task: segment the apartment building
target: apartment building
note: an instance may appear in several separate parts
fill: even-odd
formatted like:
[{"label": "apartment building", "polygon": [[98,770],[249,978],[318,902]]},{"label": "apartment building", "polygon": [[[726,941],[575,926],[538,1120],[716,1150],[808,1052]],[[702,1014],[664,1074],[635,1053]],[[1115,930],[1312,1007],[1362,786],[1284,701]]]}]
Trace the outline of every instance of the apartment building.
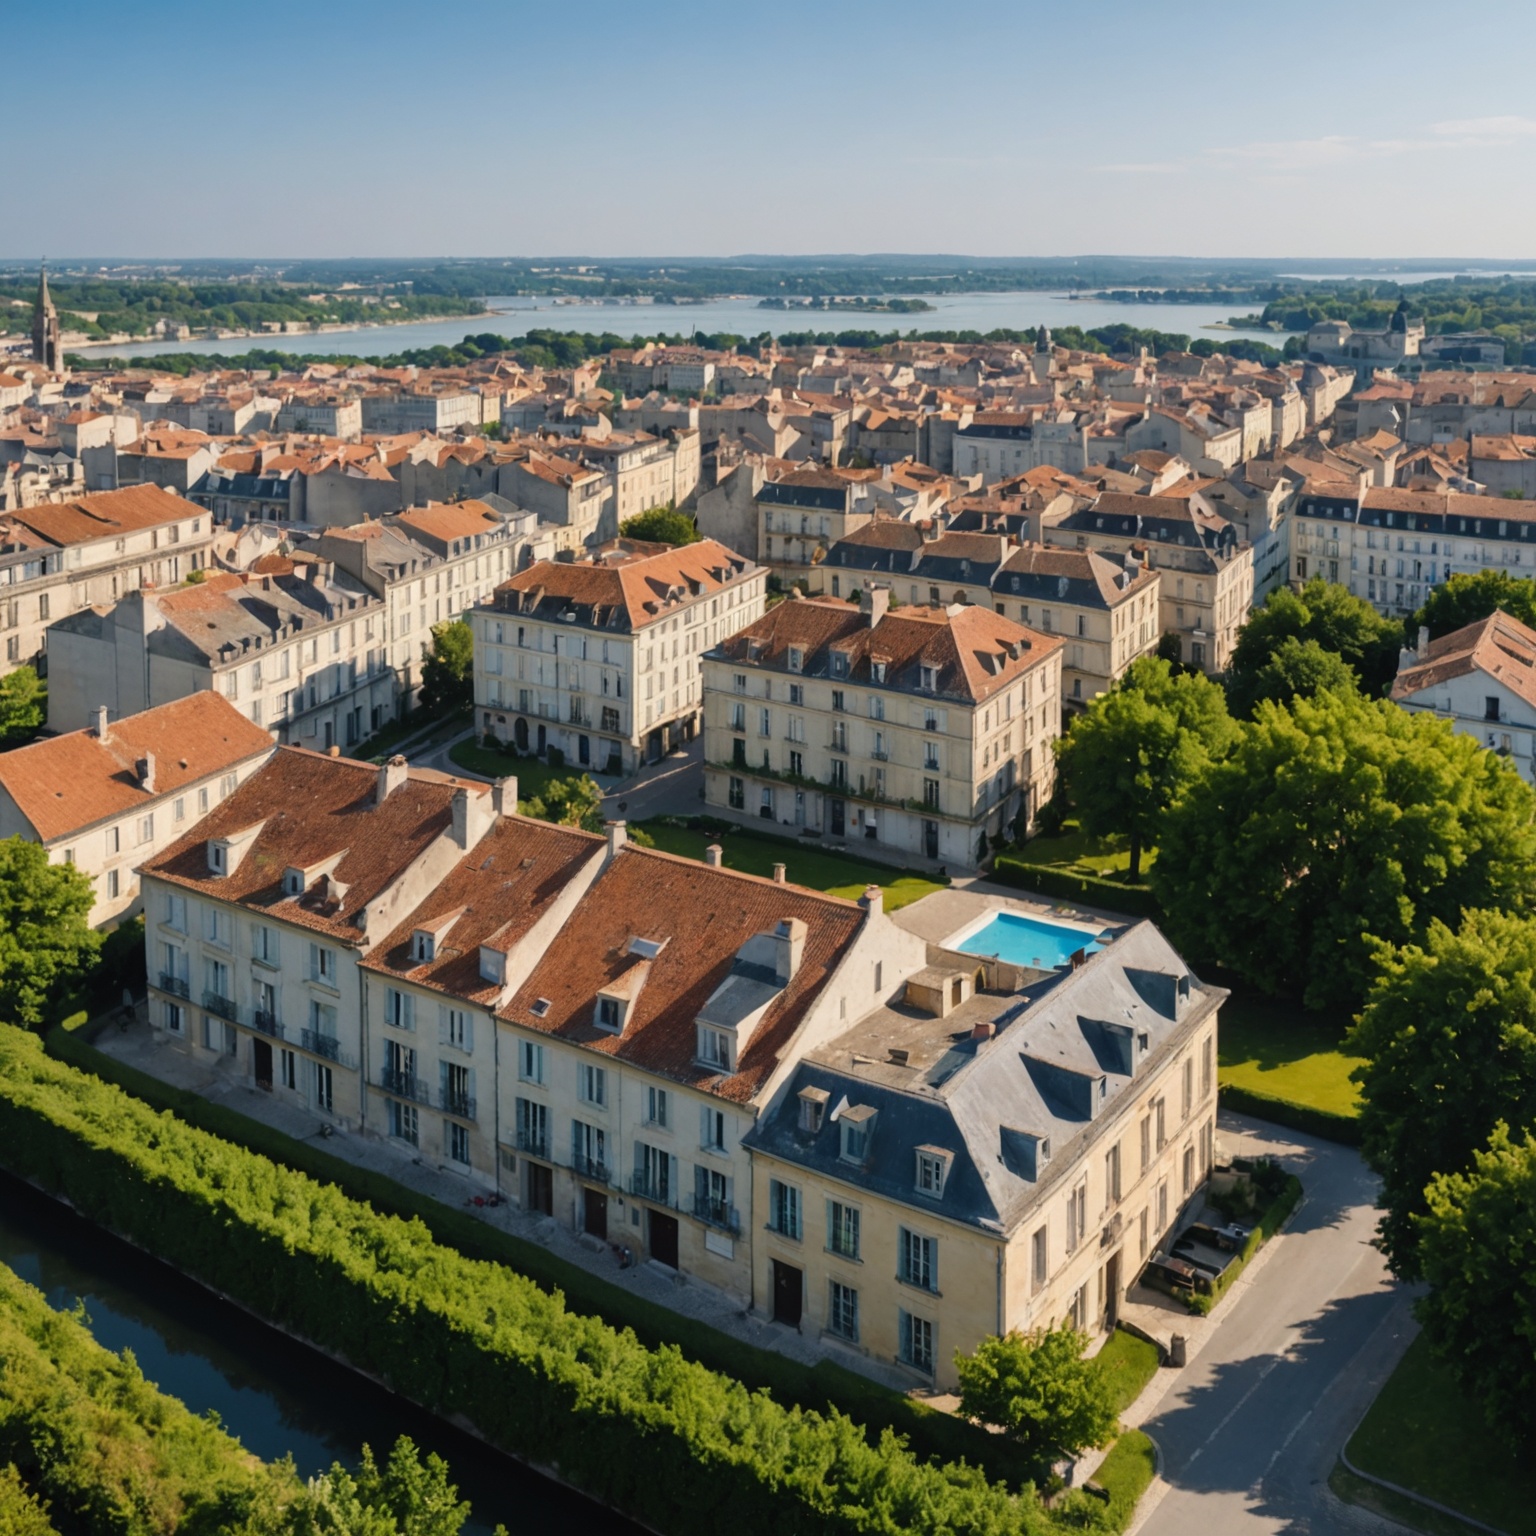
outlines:
[{"label": "apartment building", "polygon": [[359,966],[490,831],[497,805],[491,787],[412,768],[398,756],[378,767],[335,756],[284,746],[185,834],[141,867],[151,1026],[159,1041],[346,1128],[372,1129],[364,1084],[377,1069],[368,1054]]},{"label": "apartment building", "polygon": [[1456,574],[1491,568],[1507,570],[1514,576],[1536,575],[1536,507],[1528,502],[1453,492],[1423,492],[1373,486],[1362,491],[1333,481],[1308,481],[1295,501],[1291,539],[1291,577],[1300,584],[1316,575],[1345,585],[1388,617],[1407,617],[1420,607],[1434,587]]},{"label": "apartment building", "polygon": [[757,515],[757,560],[785,582],[807,581],[815,591],[822,588],[817,568],[832,545],[874,518],[877,505],[874,487],[867,481],[817,468],[805,468],[760,485],[753,500]]},{"label": "apartment building", "polygon": [[613,824],[606,860],[538,961],[499,1010],[499,1117],[503,1186],[522,1207],[751,1300],[753,1245],[764,1216],[755,1203],[746,1135],[802,1053],[847,1027],[845,1022],[886,1000],[926,961],[923,942],[885,916],[877,886],[855,902],[718,867],[719,849],[706,864],[628,845],[622,824]]},{"label": "apartment building", "polygon": [[1221,673],[1230,662],[1238,633],[1253,607],[1253,546],[1241,540],[1234,526],[1197,490],[1183,496],[1150,496],[1103,492],[1090,504],[1046,525],[1042,532],[1043,542],[1050,546],[1091,550],[1123,561],[1129,554],[1160,573],[1160,628],[1179,639],[1182,659],[1212,675]]},{"label": "apartment building", "polygon": [[657,436],[644,431],[611,433],[600,439],[584,437],[577,447],[582,463],[605,474],[611,490],[612,514],[618,524],[649,509],[669,504],[676,507],[691,501],[699,488],[701,469],[700,437],[696,427],[671,428]]},{"label": "apartment building", "polygon": [[0,520],[0,634],[5,642],[0,674],[23,664],[43,665],[49,625],[96,604],[108,603],[142,587],[172,586],[208,564],[214,521],[205,510],[156,486],[141,486],[13,510]]},{"label": "apartment building", "polygon": [[[414,432],[444,433],[499,419],[499,395],[487,398],[478,391],[460,387],[449,381],[438,387],[425,386],[409,389],[368,392],[360,397],[361,427],[362,432],[398,434]],[[485,414],[486,405],[494,406],[490,415]]]},{"label": "apartment building", "polygon": [[91,879],[96,896],[88,921],[96,928],[135,914],[139,908],[138,864],[156,855],[224,799],[269,758],[273,740],[215,692],[201,692],[110,724],[103,708],[90,728],[43,739],[0,755],[0,837],[18,837],[43,844],[51,862],[75,865]]},{"label": "apartment building", "polygon": [[763,614],[766,597],[766,572],[710,539],[678,548],[621,539],[581,561],[540,561],[515,575],[468,615],[474,634],[474,697],[482,733],[541,755],[553,746],[569,761],[609,772],[627,771],[668,751],[695,735],[702,705],[700,659],[704,653]]},{"label": "apartment building", "polygon": [[1454,729],[1505,757],[1528,783],[1536,777],[1536,631],[1501,610],[1471,625],[1432,641],[1422,628],[1415,648],[1403,650],[1390,697],[1405,710],[1430,712],[1451,722]]},{"label": "apartment building", "polygon": [[753,1171],[755,1311],[830,1348],[903,1367],[915,1386],[950,1393],[958,1386],[954,1357],[992,1336],[1068,1322],[1093,1334],[1111,1328],[1141,1267],[1201,1196],[1214,1157],[1216,1025],[1224,990],[1201,983],[1149,922],[1098,936],[1098,949],[1071,967],[1004,977],[996,963],[979,963],[966,933],[1009,918],[1001,901],[946,891],[918,905],[933,960],[892,999],[803,1057],[747,1137]]},{"label": "apartment building", "polygon": [[604,473],[540,447],[535,449],[522,446],[504,462],[498,478],[498,491],[519,506],[537,513],[539,521],[553,526],[559,551],[581,555],[589,548],[618,534],[611,482]]},{"label": "apartment building", "polygon": [[889,610],[889,588],[870,584],[857,603],[793,597],[709,652],[704,659],[705,800],[720,815],[750,825],[762,821],[858,843],[871,856],[972,870],[986,854],[987,838],[1008,834],[1017,817],[1026,828],[1053,791],[1055,764],[1051,744],[1061,731],[1061,642],[976,605]]}]

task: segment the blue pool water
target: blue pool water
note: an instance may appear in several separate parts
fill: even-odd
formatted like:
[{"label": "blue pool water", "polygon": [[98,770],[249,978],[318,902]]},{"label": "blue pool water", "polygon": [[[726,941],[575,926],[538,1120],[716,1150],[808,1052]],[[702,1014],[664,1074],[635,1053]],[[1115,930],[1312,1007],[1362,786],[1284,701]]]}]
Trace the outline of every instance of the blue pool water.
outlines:
[{"label": "blue pool water", "polygon": [[1104,947],[1104,941],[1081,929],[1033,917],[1004,912],[998,914],[956,946],[961,952],[998,957],[1010,963],[1046,970],[1067,966],[1072,954],[1082,947],[1092,952]]}]

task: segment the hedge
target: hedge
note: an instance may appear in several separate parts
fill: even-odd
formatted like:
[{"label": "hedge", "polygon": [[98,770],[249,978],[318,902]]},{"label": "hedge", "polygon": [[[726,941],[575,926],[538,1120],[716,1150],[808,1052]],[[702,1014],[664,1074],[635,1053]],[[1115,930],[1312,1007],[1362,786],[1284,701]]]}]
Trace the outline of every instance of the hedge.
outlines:
[{"label": "hedge", "polygon": [[1164,920],[1161,908],[1149,887],[1076,873],[1053,866],[1034,864],[1009,853],[998,853],[989,880],[1059,899],[1070,900],[1140,918],[1149,918],[1160,923]]},{"label": "hedge", "polygon": [[437,1241],[468,1256],[504,1265],[551,1293],[562,1293],[568,1308],[628,1328],[649,1348],[675,1344],[691,1359],[757,1389],[769,1391],[782,1405],[845,1412],[874,1435],[887,1428],[904,1436],[918,1454],[946,1461],[967,1460],[996,1480],[1018,1489],[1029,1483],[1038,1469],[1016,1444],[881,1386],[863,1375],[826,1360],[810,1367],[772,1351],[758,1348],[612,1284],[530,1242],[400,1184],[386,1174],[357,1165],[192,1092],[172,1086],[96,1049],[66,1021],[46,1038],[48,1054],[118,1086],[149,1105],[340,1190],[380,1212],[423,1223]]},{"label": "hedge", "polygon": [[50,1522],[45,1507],[29,1494],[14,1466],[0,1465],[0,1532],[7,1536],[58,1536],[56,1529]]},{"label": "hedge", "polygon": [[1313,1107],[1244,1087],[1222,1084],[1219,1088],[1219,1099],[1222,1106],[1235,1112],[1246,1114],[1322,1139],[1353,1147],[1361,1146],[1361,1123],[1359,1118]]},{"label": "hedge", "polygon": [[11,1171],[70,1201],[82,1213],[279,1326],[366,1371],[432,1412],[462,1417],[493,1442],[662,1532],[714,1534],[726,1510],[736,1536],[906,1531],[1001,1536],[1042,1536],[1052,1524],[1031,1492],[1013,1495],[967,1464],[923,1462],[888,1430],[873,1447],[850,1417],[791,1408],[688,1359],[673,1345],[647,1351],[633,1333],[575,1313],[524,1276],[437,1244],[424,1222],[384,1215],[309,1177],[151,1109],[122,1090],[46,1056],[36,1036],[0,1025],[0,1156]]},{"label": "hedge", "polygon": [[1192,1295],[1186,1303],[1191,1311],[1203,1315],[1210,1313],[1241,1274],[1249,1261],[1292,1213],[1302,1196],[1303,1186],[1296,1176],[1287,1174],[1279,1192],[1266,1208],[1248,1237],[1240,1254],[1235,1257],[1216,1278],[1209,1293]]}]

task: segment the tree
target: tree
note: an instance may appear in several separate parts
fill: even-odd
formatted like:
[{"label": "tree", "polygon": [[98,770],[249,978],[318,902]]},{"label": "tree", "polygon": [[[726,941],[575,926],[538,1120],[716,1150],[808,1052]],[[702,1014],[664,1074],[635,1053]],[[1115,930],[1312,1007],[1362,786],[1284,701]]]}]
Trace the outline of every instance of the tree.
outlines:
[{"label": "tree", "polygon": [[553,778],[544,788],[541,794],[524,802],[521,807],[523,814],[539,819],[596,832],[603,831],[602,791],[590,776]]},{"label": "tree", "polygon": [[432,645],[423,658],[421,699],[422,707],[431,712],[445,712],[473,703],[473,636],[469,624],[462,620],[440,622],[432,627]]},{"label": "tree", "polygon": [[1227,676],[1229,703],[1235,715],[1246,717],[1252,714],[1257,676],[1288,638],[1316,641],[1323,650],[1337,654],[1350,668],[1363,690],[1372,697],[1380,696],[1395,675],[1401,637],[1400,628],[1377,613],[1369,603],[1351,594],[1345,587],[1313,577],[1299,594],[1287,588],[1278,588],[1241,628]]},{"label": "tree", "polygon": [[620,524],[619,531],[622,537],[641,541],[658,542],[678,546],[686,545],[699,540],[701,536],[692,518],[687,514],[676,510],[668,503],[630,517]]},{"label": "tree", "polygon": [[1431,923],[1422,944],[1378,947],[1377,978],[1347,1045],[1367,1061],[1352,1074],[1362,1091],[1361,1125],[1364,1155],[1381,1178],[1381,1243],[1396,1274],[1417,1279],[1419,1219],[1426,1210],[1426,1188],[1435,1176],[1466,1172],[1496,1124],[1536,1125],[1536,921],[1493,911],[1468,911],[1455,931],[1438,921]]},{"label": "tree", "polygon": [[1536,1440],[1536,1134],[1515,1139],[1501,1122],[1467,1171],[1440,1175],[1426,1191],[1426,1212],[1418,1219],[1424,1276],[1432,1288],[1417,1309],[1433,1350],[1456,1377],[1468,1401],[1480,1404],[1490,1427],[1513,1448],[1527,1450]]},{"label": "tree", "polygon": [[1431,638],[1437,638],[1477,622],[1500,609],[1528,626],[1536,627],[1536,581],[1509,575],[1504,569],[1487,568],[1474,573],[1459,573],[1434,589],[1425,603],[1405,625],[1407,644],[1416,645],[1420,627],[1428,628]]},{"label": "tree", "polygon": [[308,1489],[291,1505],[285,1527],[290,1536],[450,1536],[457,1536],[470,1513],[470,1504],[459,1501],[456,1487],[449,1481],[447,1464],[433,1452],[422,1461],[411,1439],[400,1436],[384,1468],[378,1466],[369,1446],[363,1446],[360,1465],[354,1474],[339,1463],[309,1482]]},{"label": "tree", "polygon": [[20,666],[0,679],[0,750],[22,744],[32,739],[45,723],[47,706],[47,689],[31,666]]},{"label": "tree", "polygon": [[1231,967],[1269,993],[1301,995],[1308,1007],[1356,1004],[1373,976],[1366,934],[1396,944],[1419,941],[1436,918],[1454,922],[1465,908],[1524,909],[1536,891],[1536,794],[1497,756],[1429,714],[1409,714],[1387,701],[1327,691],[1287,706],[1262,703],[1232,756],[1209,767],[1164,816],[1152,882],[1173,937],[1192,951]]},{"label": "tree", "polygon": [[1288,635],[1253,676],[1248,692],[1249,710],[1266,699],[1285,705],[1297,697],[1310,697],[1324,689],[1340,690],[1351,693],[1357,691],[1356,675],[1340,654],[1325,649],[1316,639],[1301,640]]},{"label": "tree", "polygon": [[960,1415],[1004,1430],[1044,1467],[1087,1448],[1104,1444],[1114,1433],[1118,1417],[1107,1376],[1083,1356],[1088,1337],[1069,1326],[983,1339],[974,1354],[955,1356],[960,1385]]},{"label": "tree", "polygon": [[45,1025],[51,1005],[83,975],[100,948],[101,937],[88,926],[89,915],[94,902],[94,888],[88,875],[70,863],[52,864],[42,846],[17,836],[0,840],[0,1018],[35,1029]]},{"label": "tree", "polygon": [[1154,656],[1137,659],[1116,688],[1096,699],[1056,746],[1061,774],[1084,831],[1093,836],[1126,836],[1130,843],[1130,879],[1139,879],[1142,850],[1157,839],[1162,816],[1185,786],[1236,740],[1237,728],[1228,715],[1221,689],[1200,674],[1175,675],[1170,662]]}]

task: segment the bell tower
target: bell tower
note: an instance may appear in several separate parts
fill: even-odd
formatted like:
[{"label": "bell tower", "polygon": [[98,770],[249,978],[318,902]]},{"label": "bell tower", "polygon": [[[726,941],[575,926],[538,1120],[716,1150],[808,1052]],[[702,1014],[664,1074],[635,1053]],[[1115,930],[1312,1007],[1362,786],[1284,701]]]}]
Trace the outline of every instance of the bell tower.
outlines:
[{"label": "bell tower", "polygon": [[64,364],[61,342],[61,328],[56,308],[49,294],[46,271],[46,260],[40,270],[39,286],[32,323],[32,358],[53,373],[63,372]]}]

